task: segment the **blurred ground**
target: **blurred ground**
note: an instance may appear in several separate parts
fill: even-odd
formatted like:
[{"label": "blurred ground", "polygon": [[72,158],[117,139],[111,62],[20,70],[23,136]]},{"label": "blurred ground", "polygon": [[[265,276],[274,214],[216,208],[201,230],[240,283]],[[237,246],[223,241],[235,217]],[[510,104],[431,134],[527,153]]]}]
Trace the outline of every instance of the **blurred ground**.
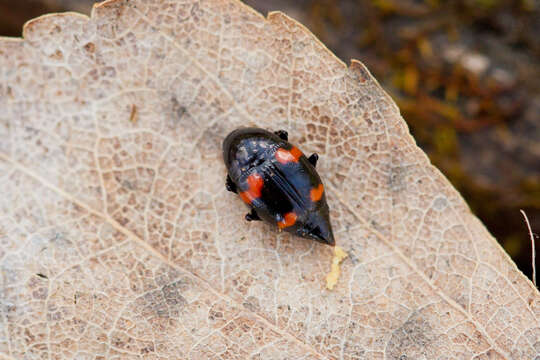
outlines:
[{"label": "blurred ground", "polygon": [[[540,233],[540,6],[536,0],[458,0],[454,1],[428,0],[295,0],[244,0],[248,4],[264,14],[270,11],[279,10],[300,21],[312,31],[339,57],[348,63],[352,57],[361,60],[397,102],[417,142],[466,199],[470,206],[504,247],[525,274],[531,278],[531,256],[529,236],[519,209],[525,209],[534,232]],[[76,11],[89,14],[93,0],[0,0],[0,35],[20,36],[23,22],[46,13],[64,11]]]}]

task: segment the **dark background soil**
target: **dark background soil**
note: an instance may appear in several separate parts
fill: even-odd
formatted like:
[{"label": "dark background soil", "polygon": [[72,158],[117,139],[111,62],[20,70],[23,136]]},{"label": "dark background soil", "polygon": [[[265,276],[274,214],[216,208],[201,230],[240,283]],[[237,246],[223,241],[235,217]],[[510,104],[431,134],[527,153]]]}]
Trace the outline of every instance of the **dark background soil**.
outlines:
[{"label": "dark background soil", "polygon": [[[473,211],[484,223],[527,276],[531,277],[531,246],[525,223],[518,209],[526,210],[534,232],[540,231],[540,3],[534,0],[459,0],[453,1],[431,0],[341,0],[244,0],[248,4],[264,14],[270,11],[279,10],[300,21],[319,37],[335,54],[346,62],[353,58],[361,60],[396,101],[416,140],[433,162],[450,180],[465,198]],[[93,2],[86,0],[0,0],[0,36],[21,36],[22,25],[27,20],[51,12],[76,11],[89,14]]]}]

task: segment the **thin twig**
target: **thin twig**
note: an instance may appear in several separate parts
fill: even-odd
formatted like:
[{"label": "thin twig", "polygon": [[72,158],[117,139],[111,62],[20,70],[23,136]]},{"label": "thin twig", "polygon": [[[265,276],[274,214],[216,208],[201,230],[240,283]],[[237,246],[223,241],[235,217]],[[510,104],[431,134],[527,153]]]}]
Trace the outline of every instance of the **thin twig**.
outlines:
[{"label": "thin twig", "polygon": [[532,251],[532,264],[533,274],[532,276],[534,285],[536,286],[536,276],[535,249],[535,242],[534,237],[528,218],[526,214],[523,210],[519,209],[522,214],[524,218],[527,225],[531,241]]}]

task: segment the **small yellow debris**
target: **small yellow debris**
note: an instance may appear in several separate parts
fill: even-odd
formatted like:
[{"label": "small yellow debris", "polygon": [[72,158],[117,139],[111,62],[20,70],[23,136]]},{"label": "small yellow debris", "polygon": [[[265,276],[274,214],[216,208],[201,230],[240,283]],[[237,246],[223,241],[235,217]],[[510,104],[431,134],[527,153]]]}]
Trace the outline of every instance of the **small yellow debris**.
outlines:
[{"label": "small yellow debris", "polygon": [[326,285],[327,289],[332,290],[336,284],[338,280],[340,273],[340,269],[339,265],[342,261],[342,260],[348,256],[346,252],[338,246],[334,246],[334,254],[332,262],[331,269],[330,273],[326,276]]},{"label": "small yellow debris", "polygon": [[130,118],[130,122],[132,123],[136,123],[137,121],[137,109],[136,105],[132,104],[131,107]]}]

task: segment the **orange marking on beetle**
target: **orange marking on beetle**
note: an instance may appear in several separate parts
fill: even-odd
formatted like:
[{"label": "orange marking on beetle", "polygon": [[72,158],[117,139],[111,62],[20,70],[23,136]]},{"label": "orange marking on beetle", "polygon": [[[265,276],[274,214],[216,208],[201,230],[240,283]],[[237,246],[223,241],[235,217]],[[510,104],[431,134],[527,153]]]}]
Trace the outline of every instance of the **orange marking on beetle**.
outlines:
[{"label": "orange marking on beetle", "polygon": [[302,155],[302,153],[298,148],[293,146],[291,150],[290,151],[293,156],[294,157],[296,162],[299,160]]},{"label": "orange marking on beetle", "polygon": [[321,183],[317,186],[319,187],[315,187],[310,190],[310,197],[313,202],[319,201],[322,197],[324,190],[323,184]]},{"label": "orange marking on beetle", "polygon": [[288,212],[290,213],[285,214],[283,220],[279,221],[278,223],[278,227],[281,229],[286,228],[284,227],[289,227],[295,224],[297,219],[297,217],[296,213],[292,212]]},{"label": "orange marking on beetle", "polygon": [[296,147],[292,147],[292,149],[291,150],[287,150],[283,148],[280,148],[276,151],[275,156],[278,161],[283,164],[285,164],[291,162],[298,162],[299,158],[302,156],[302,152]]},{"label": "orange marking on beetle", "polygon": [[245,203],[251,204],[253,200],[261,196],[261,190],[263,186],[264,182],[263,178],[257,173],[252,173],[247,179],[248,186],[248,190],[240,193],[240,196]]},{"label": "orange marking on beetle", "polygon": [[252,200],[248,192],[242,192],[239,194],[243,201],[248,204],[251,204]]}]

